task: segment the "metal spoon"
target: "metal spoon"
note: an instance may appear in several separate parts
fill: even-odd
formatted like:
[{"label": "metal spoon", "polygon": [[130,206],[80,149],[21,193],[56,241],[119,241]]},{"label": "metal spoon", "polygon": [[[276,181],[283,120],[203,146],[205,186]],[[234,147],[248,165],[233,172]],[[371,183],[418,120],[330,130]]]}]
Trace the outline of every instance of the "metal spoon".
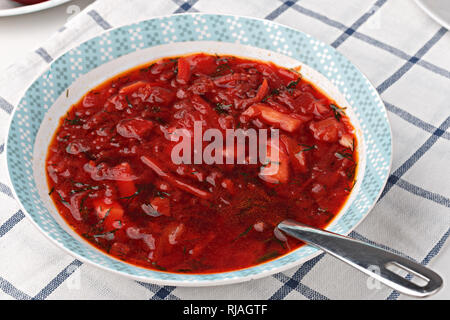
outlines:
[{"label": "metal spoon", "polygon": [[[285,220],[278,225],[278,229],[293,237],[308,243],[345,262],[373,278],[401,293],[416,297],[425,297],[435,294],[443,286],[443,280],[438,274],[420,264],[400,256],[379,248],[354,239],[305,225],[292,220]],[[400,269],[409,274],[417,277],[421,280],[422,284],[415,283],[408,279],[418,279],[410,277],[406,278],[393,271],[392,269]]]}]

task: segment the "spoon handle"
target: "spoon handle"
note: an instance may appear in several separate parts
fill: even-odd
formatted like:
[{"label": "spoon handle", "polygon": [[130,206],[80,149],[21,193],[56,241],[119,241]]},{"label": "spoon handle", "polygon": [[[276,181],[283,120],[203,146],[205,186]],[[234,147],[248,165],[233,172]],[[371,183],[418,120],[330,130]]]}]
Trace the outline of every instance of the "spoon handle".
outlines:
[{"label": "spoon handle", "polygon": [[[443,281],[439,275],[422,265],[411,260],[379,248],[354,239],[305,225],[292,220],[285,220],[278,225],[278,229],[293,237],[306,242],[320,249],[345,262],[366,274],[378,280],[388,286],[400,292],[411,296],[420,297],[425,297],[434,294],[441,288]],[[419,278],[423,284],[418,284],[409,280],[412,276],[403,277],[387,268],[396,269],[401,269],[405,273]]]}]

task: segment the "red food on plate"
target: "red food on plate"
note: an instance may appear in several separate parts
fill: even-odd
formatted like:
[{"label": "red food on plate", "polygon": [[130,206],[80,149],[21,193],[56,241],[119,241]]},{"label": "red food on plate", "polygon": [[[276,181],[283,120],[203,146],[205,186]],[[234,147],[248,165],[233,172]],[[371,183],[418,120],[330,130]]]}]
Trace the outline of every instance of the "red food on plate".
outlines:
[{"label": "red food on plate", "polygon": [[[284,219],[293,219],[315,227],[325,228],[343,207],[354,185],[358,160],[356,135],[344,110],[295,70],[283,68],[272,63],[225,55],[221,56],[199,53],[185,56],[164,58],[125,72],[105,82],[84,95],[63,117],[50,144],[46,161],[49,192],[59,212],[78,234],[105,253],[129,263],[151,269],[179,273],[209,273],[230,271],[253,266],[286,254],[302,245],[299,241],[285,237],[274,227]],[[211,155],[225,162],[175,162],[172,155],[180,142],[179,130],[195,137],[198,128],[204,133],[211,128],[224,135],[231,130],[245,132],[279,132],[279,137],[269,135],[265,141],[259,135],[257,140],[266,150],[264,161],[250,156],[255,142],[219,146]],[[204,138],[200,145],[205,154],[209,146]],[[198,139],[186,144],[194,150]]]},{"label": "red food on plate", "polygon": [[13,0],[13,1],[26,5],[30,5],[39,3],[49,1],[47,0]]}]

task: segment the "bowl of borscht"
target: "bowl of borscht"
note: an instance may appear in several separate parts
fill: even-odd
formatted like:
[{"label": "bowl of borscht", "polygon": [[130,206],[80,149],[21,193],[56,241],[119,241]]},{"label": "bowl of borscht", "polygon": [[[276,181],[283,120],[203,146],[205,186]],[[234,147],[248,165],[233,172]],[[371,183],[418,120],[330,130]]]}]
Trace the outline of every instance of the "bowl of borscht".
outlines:
[{"label": "bowl of borscht", "polygon": [[389,173],[392,152],[391,131],[382,101],[371,84],[353,64],[331,47],[302,32],[268,21],[229,15],[186,14],[156,18],[110,30],[72,49],[56,59],[26,92],[12,116],[6,148],[8,168],[15,195],[31,222],[53,242],[81,261],[141,281],[180,286],[203,286],[233,283],[255,279],[296,267],[319,254],[318,250],[283,234],[276,227],[279,222],[288,219],[347,235],[364,219],[380,195]]}]

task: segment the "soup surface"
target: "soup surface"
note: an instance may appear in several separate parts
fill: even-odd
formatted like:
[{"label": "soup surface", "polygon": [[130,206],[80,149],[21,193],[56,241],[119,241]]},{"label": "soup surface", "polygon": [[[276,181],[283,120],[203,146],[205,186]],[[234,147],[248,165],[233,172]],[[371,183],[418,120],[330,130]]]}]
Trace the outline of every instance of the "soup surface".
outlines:
[{"label": "soup surface", "polygon": [[[302,77],[299,71],[280,67],[272,63],[235,57],[199,53],[186,56],[164,58],[120,74],[87,93],[61,120],[48,150],[46,165],[49,193],[60,213],[75,231],[96,247],[123,261],[151,269],[180,273],[208,273],[230,271],[256,265],[276,258],[302,246],[301,242],[283,235],[275,226],[284,219],[292,219],[319,228],[326,227],[344,205],[354,185],[357,165],[356,140],[353,127],[343,109]],[[217,158],[236,160],[210,164],[194,161],[177,164],[172,154],[181,141],[173,138],[178,129],[184,129],[193,136],[192,145],[199,139],[193,130],[197,124],[202,130],[215,129],[225,137],[228,130],[268,132],[266,141],[258,136],[258,145],[265,146],[266,156],[263,160],[251,158],[251,149],[255,141],[230,147],[226,144],[211,154]],[[194,160],[197,149],[193,146],[192,158],[184,148],[180,155]],[[210,143],[200,137],[201,153]],[[240,155],[245,163],[236,161]]]}]

